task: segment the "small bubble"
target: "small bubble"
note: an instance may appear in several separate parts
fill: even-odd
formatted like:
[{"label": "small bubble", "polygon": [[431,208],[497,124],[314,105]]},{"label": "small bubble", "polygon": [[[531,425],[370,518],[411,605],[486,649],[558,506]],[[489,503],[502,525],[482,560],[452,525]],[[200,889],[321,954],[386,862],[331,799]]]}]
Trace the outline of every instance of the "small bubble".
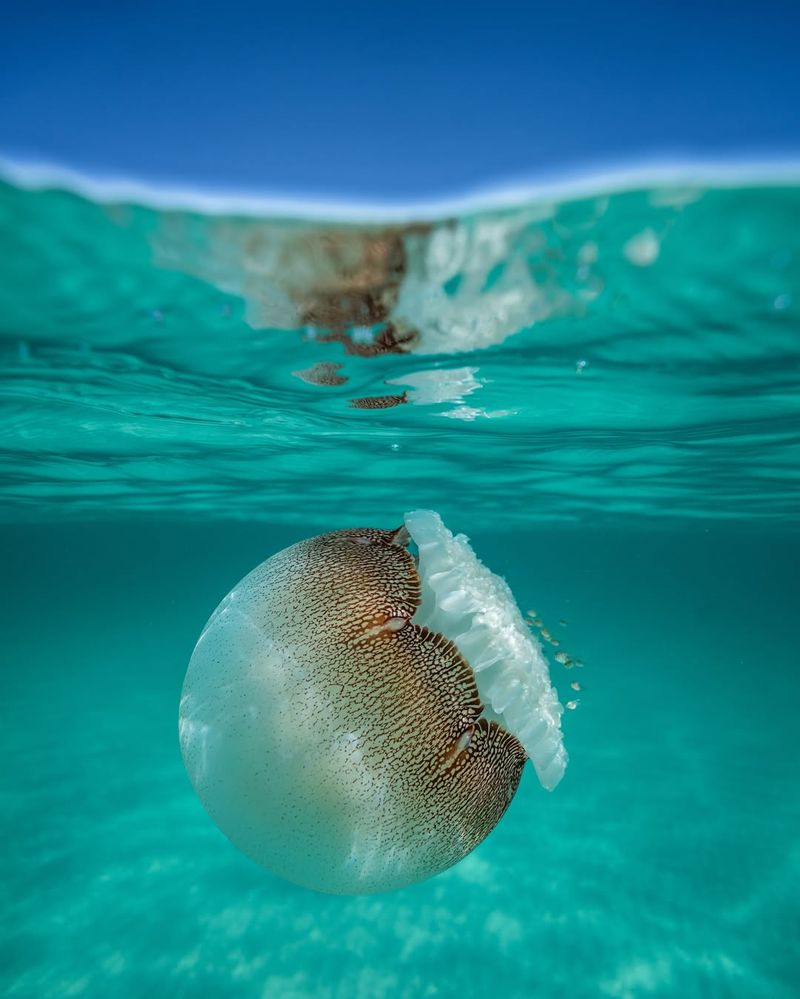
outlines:
[{"label": "small bubble", "polygon": [[581,374],[586,367],[588,363],[585,359],[579,359],[576,363],[576,373]]},{"label": "small bubble", "polygon": [[775,297],[772,304],[773,310],[780,311],[784,310],[790,306],[792,301],[791,295],[787,293],[782,293]]},{"label": "small bubble", "polygon": [[400,444],[396,443],[392,443],[391,445],[390,443],[390,449],[395,452],[400,450]]},{"label": "small bubble", "polygon": [[579,699],[567,701],[565,707],[569,710],[575,710],[579,703]]},{"label": "small bubble", "polygon": [[588,241],[581,246],[578,252],[578,260],[580,264],[585,265],[596,263],[599,256],[599,252],[597,243],[592,241]]},{"label": "small bubble", "polygon": [[150,315],[152,320],[157,323],[161,323],[164,319],[164,315],[161,309],[152,309]]},{"label": "small bubble", "polygon": [[623,247],[623,253],[628,261],[638,267],[647,267],[651,265],[657,260],[660,250],[659,238],[653,229],[646,228],[628,240]]}]

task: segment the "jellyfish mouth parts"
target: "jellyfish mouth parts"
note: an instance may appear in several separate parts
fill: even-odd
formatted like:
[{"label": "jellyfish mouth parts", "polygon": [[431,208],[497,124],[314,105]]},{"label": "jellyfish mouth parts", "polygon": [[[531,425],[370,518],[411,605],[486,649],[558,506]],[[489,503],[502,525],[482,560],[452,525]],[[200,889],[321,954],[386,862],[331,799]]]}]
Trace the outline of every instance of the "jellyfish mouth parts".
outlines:
[{"label": "jellyfish mouth parts", "polygon": [[548,664],[539,645],[527,627],[507,584],[478,560],[465,535],[453,535],[434,511],[421,510],[405,514],[404,524],[393,534],[392,543],[402,547],[415,546],[415,559],[420,585],[420,603],[411,621],[451,641],[473,672],[483,708],[481,717],[498,724],[518,740],[533,765],[542,786],[551,791],[564,775],[568,759],[563,743],[559,719],[564,710],[550,681]]}]

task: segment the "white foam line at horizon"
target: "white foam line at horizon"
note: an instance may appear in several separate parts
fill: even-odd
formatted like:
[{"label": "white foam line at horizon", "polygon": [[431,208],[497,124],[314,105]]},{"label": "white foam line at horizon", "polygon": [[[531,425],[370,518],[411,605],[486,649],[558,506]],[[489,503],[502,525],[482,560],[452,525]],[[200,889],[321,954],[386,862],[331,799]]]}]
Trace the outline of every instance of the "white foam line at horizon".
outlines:
[{"label": "white foam line at horizon", "polygon": [[472,212],[497,210],[542,202],[561,202],[586,197],[669,186],[714,187],[800,185],[800,158],[779,158],[760,160],[712,160],[640,161],[628,165],[604,166],[594,171],[566,171],[558,178],[552,173],[491,185],[448,198],[381,202],[286,195],[232,189],[228,191],[155,184],[127,177],[84,173],[63,165],[0,156],[0,179],[26,190],[61,189],[100,203],[131,203],[162,210],[184,210],[210,215],[233,215],[268,219],[287,218],[317,222],[396,223],[442,219]]}]

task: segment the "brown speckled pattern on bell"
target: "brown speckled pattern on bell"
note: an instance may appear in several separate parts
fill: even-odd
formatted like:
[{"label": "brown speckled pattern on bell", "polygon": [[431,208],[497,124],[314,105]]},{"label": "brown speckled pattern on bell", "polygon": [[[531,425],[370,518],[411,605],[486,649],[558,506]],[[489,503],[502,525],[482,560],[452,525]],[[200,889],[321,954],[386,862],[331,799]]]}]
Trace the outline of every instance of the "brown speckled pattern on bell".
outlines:
[{"label": "brown speckled pattern on bell", "polygon": [[348,380],[347,376],[338,373],[343,366],[342,362],[319,362],[307,368],[291,372],[293,376],[309,384],[320,386],[337,386],[345,384]]},{"label": "brown speckled pattern on bell", "polygon": [[349,404],[351,408],[364,409],[383,409],[392,408],[407,403],[408,399],[407,391],[397,395],[388,395],[369,397],[364,397],[351,399]]},{"label": "brown speckled pattern on bell", "polygon": [[187,677],[181,705],[181,740],[188,772],[210,814],[237,845],[265,866],[298,884],[334,893],[367,893],[399,887],[444,871],[476,846],[497,823],[516,790],[526,756],[516,738],[483,717],[474,674],[450,640],[411,621],[420,601],[420,583],[414,560],[402,544],[404,532],[367,529],[335,532],[293,545],[264,562],[236,587],[215,612],[197,646]]}]

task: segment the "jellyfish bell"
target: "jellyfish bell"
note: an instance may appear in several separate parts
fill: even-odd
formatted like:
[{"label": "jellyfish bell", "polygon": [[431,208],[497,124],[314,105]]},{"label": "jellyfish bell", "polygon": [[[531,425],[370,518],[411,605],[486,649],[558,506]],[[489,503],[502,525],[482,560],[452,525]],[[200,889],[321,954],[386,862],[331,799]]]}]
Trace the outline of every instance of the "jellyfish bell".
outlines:
[{"label": "jellyfish bell", "polygon": [[503,815],[517,788],[525,761],[530,758],[542,785],[551,790],[562,777],[567,761],[560,730],[561,708],[541,648],[528,629],[505,582],[480,563],[464,535],[454,537],[434,511],[407,513],[402,528],[337,531],[300,542],[267,559],[234,587],[214,612],[198,640],[187,671],[180,704],[179,732],[183,757],[190,779],[210,816],[240,849],[271,871],[307,888],[338,894],[366,894],[399,888],[435,875],[461,859],[483,840]]}]

